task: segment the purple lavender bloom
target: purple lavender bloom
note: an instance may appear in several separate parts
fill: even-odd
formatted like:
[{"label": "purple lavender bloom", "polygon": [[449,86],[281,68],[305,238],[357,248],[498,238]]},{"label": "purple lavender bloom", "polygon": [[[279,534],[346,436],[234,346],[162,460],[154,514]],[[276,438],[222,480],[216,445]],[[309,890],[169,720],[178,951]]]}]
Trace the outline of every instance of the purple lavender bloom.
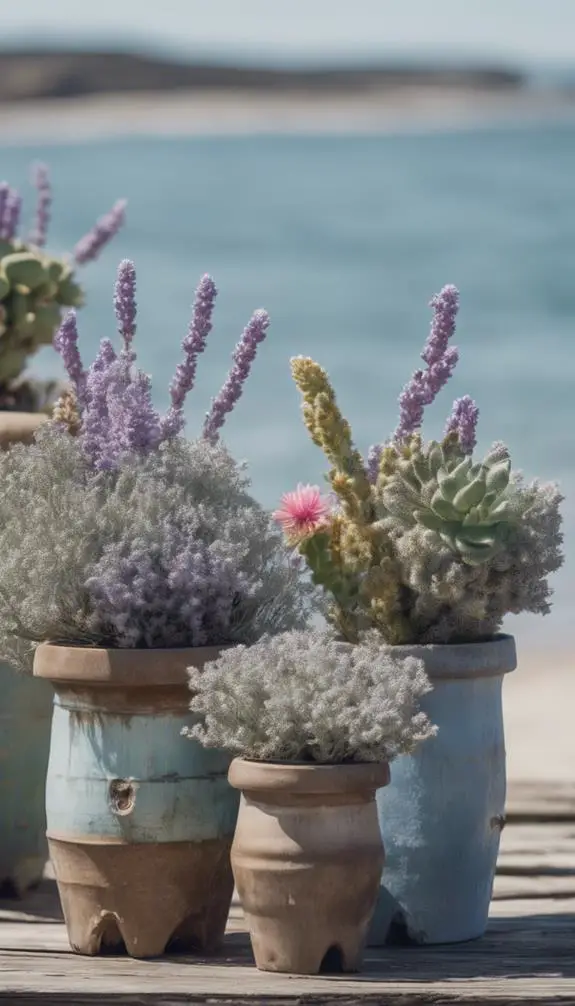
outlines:
[{"label": "purple lavender bloom", "polygon": [[453,285],[446,285],[430,302],[434,315],[429,335],[421,355],[428,368],[424,371],[418,369],[403,389],[399,398],[400,414],[398,426],[393,436],[393,441],[400,442],[413,433],[421,426],[425,406],[430,405],[449,379],[458,360],[457,348],[448,346],[448,342],[455,332],[455,323],[459,302],[459,293]]},{"label": "purple lavender bloom", "polygon": [[234,351],[233,358],[233,364],[228,377],[218,395],[212,402],[211,408],[206,417],[202,434],[211,441],[218,438],[218,431],[224,423],[226,414],[230,413],[241,396],[244,383],[248,376],[257,352],[257,347],[265,338],[270,322],[269,316],[265,310],[259,310],[254,313]]},{"label": "purple lavender bloom", "polygon": [[190,540],[189,528],[178,526],[176,520],[164,521],[161,547],[152,554],[134,541],[129,548],[115,543],[106,548],[91,570],[85,586],[90,596],[90,606],[100,624],[110,627],[112,645],[123,647],[156,647],[165,645],[166,625],[170,626],[171,646],[200,646],[229,636],[235,606],[238,600],[249,596],[250,587],[244,574],[237,569],[237,564],[217,555],[201,540]]},{"label": "purple lavender bloom", "polygon": [[4,191],[2,214],[0,225],[0,237],[6,240],[12,240],[16,235],[19,223],[22,204],[22,199],[19,193],[15,190],[8,187]]},{"label": "purple lavender bloom", "polygon": [[375,484],[379,473],[379,468],[381,457],[383,451],[383,447],[380,443],[379,445],[372,445],[368,453],[367,464],[366,466],[368,478],[371,484]]},{"label": "purple lavender bloom", "polygon": [[86,377],[86,402],[82,417],[81,443],[84,454],[97,470],[107,469],[113,466],[115,455],[114,445],[111,440],[108,401],[109,393],[118,379],[118,363],[116,354],[110,339],[101,339],[99,352],[89,368]]},{"label": "purple lavender bloom", "polygon": [[67,314],[53,340],[53,346],[60,355],[74,389],[78,402],[81,408],[85,396],[86,374],[83,366],[78,348],[78,336],[76,312],[71,309]]},{"label": "purple lavender bloom", "polygon": [[175,374],[170,386],[171,407],[162,421],[162,435],[165,440],[180,434],[184,426],[183,405],[187,394],[192,390],[196,376],[198,356],[204,351],[208,335],[212,329],[212,318],[217,291],[213,278],[206,274],[202,277],[196,291],[191,321],[187,334],[182,343],[184,361],[177,366]]},{"label": "purple lavender bloom", "polygon": [[75,245],[74,257],[76,264],[84,264],[95,259],[103,248],[117,233],[125,221],[125,214],[126,200],[119,200],[114,206],[110,212],[99,219],[92,229]]},{"label": "purple lavender bloom", "polygon": [[110,422],[111,443],[108,452],[108,458],[116,462],[125,453],[135,453],[146,454],[158,446],[161,440],[160,418],[153,406],[151,396],[151,382],[149,376],[138,370],[132,374],[123,372],[115,382],[108,386],[108,407]]},{"label": "purple lavender bloom", "polygon": [[422,359],[430,368],[442,359],[447,349],[448,343],[455,332],[457,314],[459,306],[459,293],[456,287],[452,285],[446,285],[440,292],[431,299],[430,304],[434,311],[434,315],[429,336],[421,355]]},{"label": "purple lavender bloom", "polygon": [[4,219],[5,210],[10,190],[9,184],[3,181],[0,185],[0,239],[5,239],[4,228],[5,224]]},{"label": "purple lavender bloom", "polygon": [[118,327],[124,343],[124,351],[132,360],[131,345],[136,333],[136,319],[137,315],[136,294],[136,274],[134,264],[130,260],[124,259],[118,267],[114,296],[114,304]]},{"label": "purple lavender bloom", "polygon": [[42,247],[45,245],[50,219],[50,208],[52,200],[52,192],[49,178],[48,167],[44,164],[38,164],[34,171],[33,178],[38,194],[36,213],[36,225],[31,237],[31,242],[38,247]]},{"label": "purple lavender bloom", "polygon": [[476,430],[479,413],[479,409],[473,399],[467,395],[455,400],[452,411],[445,428],[444,436],[456,431],[461,448],[465,454],[471,455],[476,445]]}]

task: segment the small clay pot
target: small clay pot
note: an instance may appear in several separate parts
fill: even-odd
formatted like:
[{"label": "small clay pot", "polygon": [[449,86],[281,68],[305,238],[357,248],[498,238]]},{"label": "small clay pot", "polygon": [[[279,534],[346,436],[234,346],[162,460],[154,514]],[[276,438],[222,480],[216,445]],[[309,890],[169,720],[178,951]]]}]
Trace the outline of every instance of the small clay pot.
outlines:
[{"label": "small clay pot", "polygon": [[228,784],[229,756],[180,735],[182,727],[190,723],[187,667],[200,667],[220,654],[217,648],[128,650],[57,646],[44,643],[35,652],[34,674],[51,682],[55,692],[51,742],[46,788],[47,836],[72,950],[89,956],[123,944],[130,956],[144,958],[161,955],[166,948],[211,953],[218,948],[224,934],[233,891],[230,852],[237,815],[238,795]]},{"label": "small clay pot", "polygon": [[230,785],[242,791],[238,821],[231,855],[234,878],[249,929],[256,963],[259,970],[297,974],[315,974],[321,971],[359,971],[367,930],[376,902],[384,856],[375,803],[375,791],[389,782],[388,764],[321,765],[259,762],[235,759],[229,770]]}]

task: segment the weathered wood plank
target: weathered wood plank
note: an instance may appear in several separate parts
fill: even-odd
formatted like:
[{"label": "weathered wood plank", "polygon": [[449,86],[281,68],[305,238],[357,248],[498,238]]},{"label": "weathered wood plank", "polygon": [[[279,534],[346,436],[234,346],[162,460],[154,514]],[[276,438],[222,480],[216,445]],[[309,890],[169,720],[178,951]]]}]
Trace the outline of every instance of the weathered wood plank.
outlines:
[{"label": "weathered wood plank", "polygon": [[572,867],[575,828],[567,823],[536,825],[511,824],[503,830],[500,866],[488,935],[482,940],[453,947],[368,949],[363,974],[356,976],[295,977],[264,974],[256,971],[239,904],[232,907],[223,955],[205,962],[193,957],[170,957],[157,961],[135,961],[125,957],[82,958],[70,952],[54,882],[47,881],[23,903],[0,902],[0,1001],[27,1006],[42,1004],[150,1006],[174,1003],[272,1003],[276,1006],[376,1003],[380,1006],[419,1006],[464,1002],[489,1004],[575,1002],[575,873]]},{"label": "weathered wood plank", "polygon": [[[571,781],[542,780],[538,781],[526,781],[518,779],[511,779],[508,784],[506,806],[506,815],[508,822],[518,822],[575,821],[575,784]],[[571,767],[575,762],[575,753],[570,762]]]},{"label": "weathered wood plank", "polygon": [[[575,926],[575,898],[564,901],[503,902],[501,918],[492,918],[488,935],[483,940],[455,947],[417,948],[389,948],[382,951],[368,950],[363,975],[304,978],[261,974],[255,970],[246,933],[229,933],[222,958],[203,962],[194,957],[168,958],[157,961],[134,961],[126,957],[83,958],[70,953],[62,922],[17,921],[0,923],[0,943],[7,948],[0,953],[0,999],[22,1003],[57,1002],[82,1002],[80,995],[99,996],[99,1006],[118,1002],[145,1004],[177,1002],[227,1001],[239,1003],[238,990],[245,1001],[285,1003],[376,1002],[388,1004],[467,1002],[518,1002],[575,1001],[575,956],[573,949]],[[234,906],[234,928],[242,922],[238,908]]]}]

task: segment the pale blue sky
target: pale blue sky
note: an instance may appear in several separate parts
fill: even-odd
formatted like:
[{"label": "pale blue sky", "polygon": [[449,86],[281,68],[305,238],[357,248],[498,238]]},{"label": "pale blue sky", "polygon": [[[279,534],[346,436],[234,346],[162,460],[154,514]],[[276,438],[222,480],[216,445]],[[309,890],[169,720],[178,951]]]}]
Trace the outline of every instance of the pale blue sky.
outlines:
[{"label": "pale blue sky", "polygon": [[354,56],[421,53],[501,57],[524,61],[575,63],[575,0],[200,0],[27,0],[21,4],[0,0],[0,38],[16,35],[32,39],[50,34],[53,38],[115,38],[119,43],[131,39],[151,45],[165,43],[189,51],[303,56],[347,54]]}]

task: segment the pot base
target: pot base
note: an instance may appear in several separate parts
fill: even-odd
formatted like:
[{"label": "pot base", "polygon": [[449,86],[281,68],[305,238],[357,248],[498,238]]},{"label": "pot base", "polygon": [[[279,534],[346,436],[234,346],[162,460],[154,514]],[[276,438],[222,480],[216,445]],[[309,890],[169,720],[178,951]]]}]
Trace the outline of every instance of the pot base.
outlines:
[{"label": "pot base", "polygon": [[232,836],[228,838],[195,843],[190,842],[135,844],[65,841],[49,837],[49,847],[71,946],[76,953],[87,955],[125,950],[134,958],[148,958],[162,955],[167,950],[212,954],[218,949],[223,939],[233,891],[233,881],[229,859]]},{"label": "pot base", "polygon": [[305,929],[298,926],[287,912],[285,922],[245,914],[246,922],[249,930],[257,969],[262,971],[303,975],[335,973],[357,973],[360,969],[365,941],[365,928],[359,932],[357,925],[335,925],[324,918],[319,919],[310,914]]}]

